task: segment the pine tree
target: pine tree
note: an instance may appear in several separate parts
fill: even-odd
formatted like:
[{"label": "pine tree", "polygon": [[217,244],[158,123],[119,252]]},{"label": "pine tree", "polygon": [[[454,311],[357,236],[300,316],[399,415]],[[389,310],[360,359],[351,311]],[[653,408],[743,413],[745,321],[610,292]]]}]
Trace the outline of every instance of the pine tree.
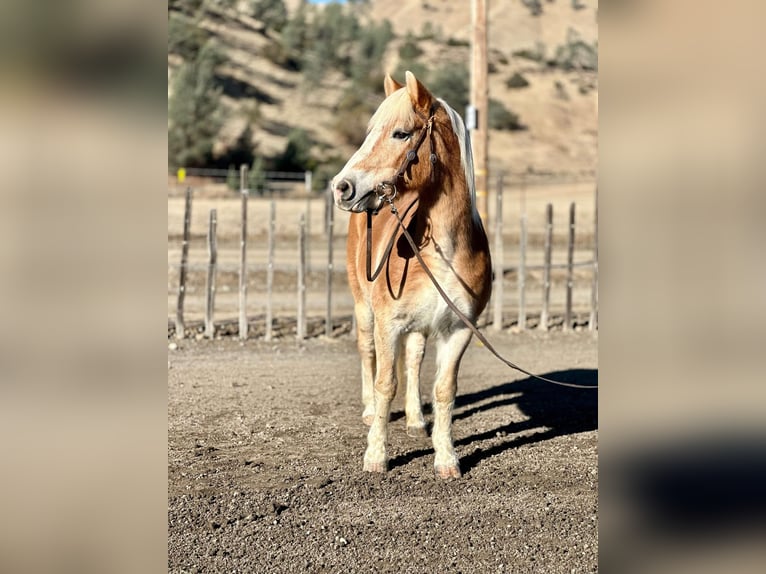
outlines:
[{"label": "pine tree", "polygon": [[203,165],[209,160],[215,138],[222,124],[220,106],[221,88],[215,86],[214,69],[221,61],[220,54],[214,45],[209,42],[203,46],[195,60],[183,64],[176,73],[172,83],[172,92],[168,104],[168,162],[175,167],[190,167]]},{"label": "pine tree", "polygon": [[248,176],[248,188],[260,195],[262,195],[265,191],[266,182],[264,162],[262,156],[257,156],[254,160],[252,165],[250,168]]},{"label": "pine tree", "polygon": [[283,0],[250,0],[251,16],[263,23],[263,33],[268,30],[281,31],[285,25],[288,19],[287,10]]}]

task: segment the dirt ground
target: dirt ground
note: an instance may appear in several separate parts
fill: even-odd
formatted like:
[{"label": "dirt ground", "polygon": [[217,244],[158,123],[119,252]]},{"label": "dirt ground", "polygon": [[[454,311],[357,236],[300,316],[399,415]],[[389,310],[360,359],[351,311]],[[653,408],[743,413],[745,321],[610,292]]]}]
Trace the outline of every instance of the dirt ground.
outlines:
[{"label": "dirt ground", "polygon": [[[312,338],[298,345],[292,337],[268,343],[258,340],[173,341],[168,354],[168,572],[533,572],[564,573],[597,571],[598,473],[597,393],[593,390],[575,390],[537,382],[505,367],[473,340],[462,363],[453,432],[464,477],[445,481],[434,477],[431,440],[410,438],[405,433],[401,391],[394,402],[390,435],[390,471],[381,477],[361,471],[367,428],[361,420],[360,372],[354,341],[347,334],[336,339]],[[597,383],[597,336],[590,332],[504,333],[487,333],[500,352],[530,370],[569,382]],[[434,369],[430,349],[424,362],[423,397],[428,401]]]}]

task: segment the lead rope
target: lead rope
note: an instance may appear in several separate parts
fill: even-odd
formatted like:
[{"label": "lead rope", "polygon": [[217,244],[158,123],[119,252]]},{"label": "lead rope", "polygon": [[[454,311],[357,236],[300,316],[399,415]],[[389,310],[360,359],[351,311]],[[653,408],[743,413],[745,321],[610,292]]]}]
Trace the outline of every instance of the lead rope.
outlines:
[{"label": "lead rope", "polygon": [[[366,241],[367,245],[366,262],[366,278],[368,282],[374,281],[379,275],[388,259],[396,238],[396,228],[394,231],[382,257],[377,267],[373,273],[372,268],[372,217],[375,212],[371,210],[367,210],[367,230]],[[395,187],[393,191],[390,195],[377,195],[392,205],[396,192]],[[408,206],[404,213],[405,218],[410,210],[418,200],[417,196],[414,201]]]},{"label": "lead rope", "polygon": [[[492,354],[509,367],[538,380],[552,384],[567,387],[583,389],[597,389],[599,385],[583,385],[558,381],[537,375],[530,372],[501,356],[486,338],[471,321],[455,304],[449,297],[440,285],[433,274],[424,261],[417,246],[408,231],[393,202],[393,194],[382,198],[390,205],[391,211],[397,220],[419,263],[447,305],[476,336]],[[371,246],[370,231],[371,226],[370,221],[372,213],[368,212],[368,263],[370,258],[369,251]],[[386,259],[393,244],[393,237],[386,253]],[[408,211],[414,205],[414,201],[407,210]],[[382,261],[378,271],[382,266]]]}]

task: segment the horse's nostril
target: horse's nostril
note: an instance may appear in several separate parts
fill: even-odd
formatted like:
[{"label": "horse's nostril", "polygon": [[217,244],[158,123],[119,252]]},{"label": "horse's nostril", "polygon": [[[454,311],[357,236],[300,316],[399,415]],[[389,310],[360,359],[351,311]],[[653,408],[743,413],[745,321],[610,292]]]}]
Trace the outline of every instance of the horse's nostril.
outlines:
[{"label": "horse's nostril", "polygon": [[340,199],[345,200],[349,199],[353,193],[353,186],[347,179],[341,179],[336,185],[336,190],[340,195]]}]

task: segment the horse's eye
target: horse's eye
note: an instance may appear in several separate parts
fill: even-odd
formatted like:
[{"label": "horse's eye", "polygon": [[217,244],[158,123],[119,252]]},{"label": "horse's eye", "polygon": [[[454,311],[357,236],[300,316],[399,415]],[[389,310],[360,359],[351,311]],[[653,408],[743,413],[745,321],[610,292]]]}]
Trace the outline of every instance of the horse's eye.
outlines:
[{"label": "horse's eye", "polygon": [[393,139],[405,140],[407,139],[412,135],[408,132],[406,132],[402,130],[396,130],[392,135]]}]

